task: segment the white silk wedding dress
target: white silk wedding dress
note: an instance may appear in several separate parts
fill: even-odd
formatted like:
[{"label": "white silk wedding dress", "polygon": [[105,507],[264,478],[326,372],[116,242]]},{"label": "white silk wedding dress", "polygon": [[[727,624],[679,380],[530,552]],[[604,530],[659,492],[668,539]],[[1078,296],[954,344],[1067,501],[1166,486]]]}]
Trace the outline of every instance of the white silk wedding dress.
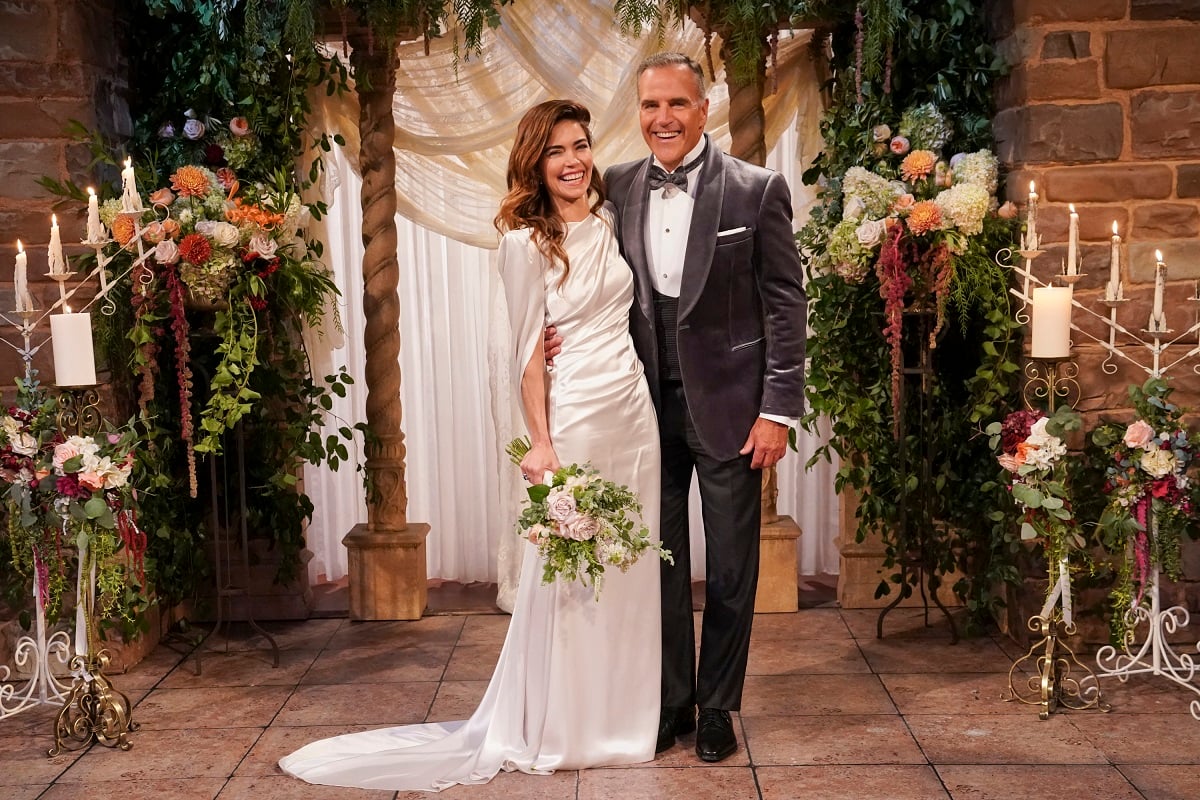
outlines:
[{"label": "white silk wedding dress", "polygon": [[[581,583],[542,585],[542,561],[533,545],[525,543],[518,593],[507,636],[488,689],[470,720],[410,725],[341,736],[315,742],[280,760],[281,769],[310,783],[389,790],[440,790],[456,784],[486,783],[501,770],[533,773],[642,762],[653,759],[660,700],[659,558],[648,552],[627,572],[607,570],[599,600]],[[560,289],[561,268],[547,270],[526,229],[505,234],[498,255],[512,329],[515,378],[537,349],[546,323],[554,324],[565,341],[550,377],[550,430],[557,454],[563,464],[589,462],[606,478],[633,488],[643,502],[643,518],[657,541],[660,474],[658,435],[650,397],[627,325],[633,294],[631,270],[620,256],[609,223],[594,215],[569,227],[565,243],[571,273]]]}]

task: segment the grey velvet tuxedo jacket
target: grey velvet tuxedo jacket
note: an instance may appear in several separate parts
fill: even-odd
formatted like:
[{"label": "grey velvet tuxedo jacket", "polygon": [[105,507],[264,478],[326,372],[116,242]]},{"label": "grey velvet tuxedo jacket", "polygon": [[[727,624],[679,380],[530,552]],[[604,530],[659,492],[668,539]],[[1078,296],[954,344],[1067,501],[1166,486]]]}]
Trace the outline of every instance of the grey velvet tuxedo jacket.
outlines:
[{"label": "grey velvet tuxedo jacket", "polygon": [[[803,286],[803,272],[793,234],[790,194],[783,176],[724,154],[710,141],[699,178],[683,271],[678,310],[677,344],[685,395],[699,438],[708,454],[723,461],[736,458],[760,412],[798,418],[803,410],[807,299]],[[608,197],[615,207],[621,251],[634,273],[635,303],[631,313],[631,333],[646,372],[655,406],[661,407],[657,338],[645,225],[649,189],[646,178],[651,158],[612,167],[604,174]]]}]

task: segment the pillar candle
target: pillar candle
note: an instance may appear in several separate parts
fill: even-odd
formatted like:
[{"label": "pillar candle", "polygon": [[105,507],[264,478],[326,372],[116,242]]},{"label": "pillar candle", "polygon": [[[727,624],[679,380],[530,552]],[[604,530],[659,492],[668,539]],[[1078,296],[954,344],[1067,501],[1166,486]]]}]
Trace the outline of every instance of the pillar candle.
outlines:
[{"label": "pillar candle", "polygon": [[90,312],[54,314],[50,316],[52,345],[56,385],[63,387],[78,386],[92,386],[96,384],[96,377]]},{"label": "pillar candle", "polygon": [[1123,296],[1123,287],[1121,283],[1120,266],[1120,249],[1121,239],[1118,233],[1118,224],[1115,220],[1112,225],[1112,231],[1110,257],[1110,274],[1108,283],[1106,287],[1106,300],[1120,300]]},{"label": "pillar candle", "polygon": [[87,190],[89,195],[88,204],[87,229],[87,242],[92,243],[101,242],[107,239],[107,234],[99,216],[98,203],[98,198],[93,188],[89,186]]},{"label": "pillar candle", "polygon": [[48,251],[49,275],[65,275],[68,270],[62,247],[60,229],[57,223],[56,215],[52,215],[52,221]]},{"label": "pillar candle", "polygon": [[1069,219],[1068,248],[1066,270],[1067,275],[1078,275],[1078,252],[1079,218],[1077,213],[1073,204],[1069,204]]},{"label": "pillar candle", "polygon": [[1072,288],[1068,287],[1038,287],[1033,289],[1032,306],[1032,337],[1031,356],[1036,359],[1068,358],[1070,348],[1070,330],[1072,303]]},{"label": "pillar candle", "polygon": [[1027,214],[1026,250],[1036,250],[1038,246],[1037,231],[1037,208],[1038,196],[1035,190],[1035,183],[1031,180],[1028,199]]},{"label": "pillar candle", "polygon": [[16,258],[14,276],[14,289],[16,312],[33,311],[33,302],[28,288],[27,267],[27,255],[24,251],[21,241],[17,239],[17,246],[18,252]]},{"label": "pillar candle", "polygon": [[135,173],[131,158],[126,158],[125,166],[121,173],[122,179],[122,213],[141,213],[143,209],[140,196],[137,189]]},{"label": "pillar candle", "polygon": [[1166,270],[1161,251],[1156,250],[1155,254],[1156,258],[1155,281],[1154,291],[1153,308],[1149,326],[1149,330],[1155,332],[1162,332],[1167,330],[1163,309],[1163,303],[1165,288]]}]

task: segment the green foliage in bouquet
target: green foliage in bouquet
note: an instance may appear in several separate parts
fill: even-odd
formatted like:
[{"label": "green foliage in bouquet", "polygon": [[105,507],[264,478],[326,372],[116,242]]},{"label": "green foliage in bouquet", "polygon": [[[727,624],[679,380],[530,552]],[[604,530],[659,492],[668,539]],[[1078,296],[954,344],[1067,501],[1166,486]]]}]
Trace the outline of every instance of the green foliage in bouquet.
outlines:
[{"label": "green foliage in bouquet", "polygon": [[[822,202],[797,238],[807,258],[810,320],[807,427],[827,417],[834,432],[830,446],[816,457],[840,455],[837,489],[860,493],[858,538],[875,529],[884,537],[887,566],[896,566],[917,544],[899,523],[902,518],[936,521],[937,531],[925,554],[939,574],[958,570],[963,576],[954,588],[981,622],[999,602],[992,588],[1017,577],[1013,558],[1019,547],[999,512],[1009,502],[986,439],[974,434],[983,425],[1015,407],[1019,329],[1009,307],[1009,276],[993,257],[1014,245],[1016,226],[1007,207],[1001,217],[995,197],[1000,178],[990,149],[991,86],[1004,67],[990,45],[979,1],[957,0],[948,3],[878,2],[864,4],[832,29],[830,108],[822,122],[826,148],[805,175],[805,182],[820,184]],[[930,348],[934,375],[924,416],[899,404],[900,362],[915,363],[920,348]],[[916,341],[914,319],[921,314],[936,316],[933,341]],[[932,455],[929,481],[923,480],[914,456],[903,467],[901,453],[918,454],[927,448]],[[877,595],[888,594],[901,579],[896,575],[880,583]]]}]

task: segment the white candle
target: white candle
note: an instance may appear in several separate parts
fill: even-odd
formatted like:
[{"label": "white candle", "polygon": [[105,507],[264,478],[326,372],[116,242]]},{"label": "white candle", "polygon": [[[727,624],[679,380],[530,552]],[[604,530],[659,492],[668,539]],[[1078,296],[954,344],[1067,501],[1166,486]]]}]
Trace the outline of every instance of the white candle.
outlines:
[{"label": "white candle", "polygon": [[1161,251],[1155,250],[1156,262],[1153,308],[1148,328],[1152,332],[1165,332],[1167,328],[1163,311],[1163,303],[1165,288],[1166,270]]},{"label": "white candle", "polygon": [[1120,247],[1121,239],[1118,233],[1118,224],[1116,220],[1112,224],[1112,231],[1110,257],[1110,275],[1106,290],[1106,300],[1122,300],[1123,292],[1120,274]]},{"label": "white candle", "polygon": [[87,230],[87,242],[94,243],[105,241],[108,237],[99,215],[98,202],[98,198],[93,187],[88,187],[87,191],[89,196],[88,203]]},{"label": "white candle", "polygon": [[1032,307],[1032,334],[1031,357],[1037,359],[1068,358],[1070,348],[1070,328],[1072,304],[1072,288],[1068,287],[1038,287],[1033,290]]},{"label": "white candle", "polygon": [[56,215],[52,215],[52,221],[48,251],[49,275],[65,275],[68,270],[62,247],[60,231],[57,221]]},{"label": "white candle", "polygon": [[51,335],[56,385],[61,387],[80,386],[91,386],[96,384],[96,378],[90,313],[65,313],[50,315]]},{"label": "white candle", "polygon": [[17,247],[18,251],[15,262],[14,281],[14,289],[16,308],[16,312],[33,311],[33,302],[28,288],[27,269],[27,255],[24,251],[21,241],[17,239]]},{"label": "white candle", "polygon": [[1029,192],[1027,211],[1027,229],[1025,241],[1027,250],[1037,250],[1039,244],[1036,230],[1037,226],[1037,208],[1038,196],[1035,190],[1035,183],[1031,180]]},{"label": "white candle", "polygon": [[143,211],[141,199],[137,191],[135,174],[131,158],[126,158],[125,167],[121,172],[122,180],[122,211],[126,213],[139,213]]},{"label": "white candle", "polygon": [[1068,248],[1066,270],[1066,275],[1078,275],[1078,260],[1079,217],[1073,204],[1069,204],[1069,219]]}]

